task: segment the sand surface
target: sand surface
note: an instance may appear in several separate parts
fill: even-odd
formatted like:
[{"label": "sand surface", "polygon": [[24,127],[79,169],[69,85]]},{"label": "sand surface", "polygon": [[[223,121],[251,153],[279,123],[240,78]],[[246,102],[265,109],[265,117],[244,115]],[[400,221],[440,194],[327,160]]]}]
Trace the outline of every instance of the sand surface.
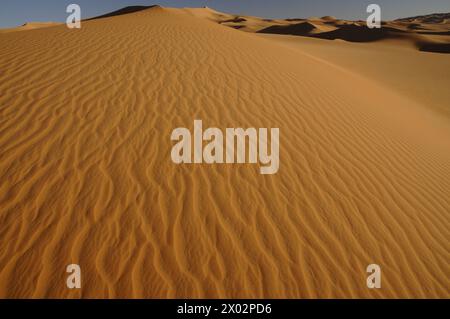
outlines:
[{"label": "sand surface", "polygon": [[450,118],[450,78],[449,74],[450,66],[450,56],[445,54],[438,54],[419,51],[414,47],[402,41],[392,40],[361,44],[338,40],[334,41],[326,41],[319,39],[286,35],[272,35],[261,34],[263,38],[274,40],[289,47],[310,55],[334,66],[374,81],[387,89],[395,91],[410,99],[420,103],[423,107],[437,112]]},{"label": "sand surface", "polygon": [[[380,71],[372,68],[369,53],[354,65],[341,56],[354,49],[323,40],[324,45],[292,43],[230,28],[211,20],[210,9],[187,10],[156,8],[83,22],[81,30],[69,30],[64,26],[0,34],[0,297],[116,298],[120,297],[237,298],[330,298],[334,297],[355,298],[450,298],[450,120],[442,109],[448,108],[448,95],[442,88],[448,80],[441,71],[436,74],[436,96],[429,99],[415,89],[422,76],[426,86],[432,87],[430,69],[415,62],[427,61],[432,69],[448,65],[449,56],[410,50],[424,55],[406,58],[417,68],[416,80],[397,74],[397,65],[390,70],[383,55]],[[206,127],[280,127],[280,171],[274,175],[261,175],[256,165],[176,165],[170,160],[172,130],[178,127],[192,128],[194,119],[201,119]],[[65,266],[73,263],[81,265],[83,289],[67,290]],[[374,262],[382,267],[382,289],[369,290],[366,285],[366,266]],[[327,60],[327,43],[336,55]],[[388,53],[382,41],[380,51]]]}]

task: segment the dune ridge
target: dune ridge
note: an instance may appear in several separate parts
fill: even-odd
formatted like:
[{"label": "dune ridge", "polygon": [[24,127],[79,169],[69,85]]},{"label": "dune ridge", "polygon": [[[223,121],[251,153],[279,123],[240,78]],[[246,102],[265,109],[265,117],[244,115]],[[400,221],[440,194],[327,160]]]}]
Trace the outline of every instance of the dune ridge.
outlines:
[{"label": "dune ridge", "polygon": [[19,27],[13,28],[0,29],[0,34],[2,33],[6,33],[24,31],[25,31],[44,28],[56,26],[61,25],[61,23],[53,22],[28,22]]},{"label": "dune ridge", "polygon": [[396,21],[405,22],[411,22],[426,23],[430,23],[437,24],[435,23],[447,24],[450,19],[450,13],[433,13],[431,14],[418,16],[406,18],[401,18],[396,20]]},{"label": "dune ridge", "polygon": [[372,29],[368,28],[365,21],[351,21],[339,19],[333,16],[315,17],[310,17],[306,19],[297,18],[279,19],[266,19],[258,17],[251,17],[222,13],[209,8],[203,9],[192,9],[188,8],[187,11],[197,16],[202,17],[220,24],[244,31],[270,34],[293,35],[330,40],[342,40],[361,43],[397,39],[401,39],[405,42],[413,44],[419,51],[438,53],[450,53],[450,37],[441,37],[449,35],[450,25],[447,18],[449,14],[436,14],[400,19],[393,21],[382,21],[382,29]]},{"label": "dune ridge", "polygon": [[[191,11],[158,7],[84,22],[81,30],[69,30],[63,26],[26,32],[0,34],[0,93],[0,297],[117,298],[218,298],[330,298],[449,297],[450,161],[450,123],[416,102],[304,53],[252,34],[235,30],[199,17]],[[280,127],[281,166],[278,175],[262,176],[256,167],[245,165],[174,165],[170,159],[170,132],[177,127],[189,127],[194,119],[202,119],[206,126],[231,127]],[[71,263],[81,264],[84,288],[75,292],[65,287],[65,266]],[[383,290],[369,290],[366,286],[366,265],[379,263],[383,270]]]}]

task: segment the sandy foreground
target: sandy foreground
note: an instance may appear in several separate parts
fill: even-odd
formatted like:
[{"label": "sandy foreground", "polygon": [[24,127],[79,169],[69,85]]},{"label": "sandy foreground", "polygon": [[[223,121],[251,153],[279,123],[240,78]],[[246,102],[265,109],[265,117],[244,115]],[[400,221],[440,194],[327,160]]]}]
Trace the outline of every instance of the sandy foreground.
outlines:
[{"label": "sandy foreground", "polygon": [[[120,297],[237,298],[398,298],[450,298],[450,157],[449,54],[422,52],[402,39],[356,43],[302,37],[254,34],[263,27],[245,31],[215,22],[209,9],[184,10],[154,7],[148,10],[85,21],[80,30],[68,30],[64,25],[0,33],[0,297],[116,298]],[[177,165],[171,161],[171,131],[178,127],[192,128],[194,119],[201,119],[206,127],[280,127],[280,171],[273,175],[260,175],[258,166],[249,164]],[[81,265],[83,288],[77,291],[66,288],[66,265],[74,263]],[[366,267],[374,262],[382,267],[382,290],[366,288]]]}]

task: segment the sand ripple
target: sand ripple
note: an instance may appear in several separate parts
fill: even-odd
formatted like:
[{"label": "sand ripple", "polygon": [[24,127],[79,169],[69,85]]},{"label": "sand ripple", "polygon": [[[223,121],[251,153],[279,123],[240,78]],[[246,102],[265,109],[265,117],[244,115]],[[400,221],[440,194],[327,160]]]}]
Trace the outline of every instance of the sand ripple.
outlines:
[{"label": "sand ripple", "polygon": [[[449,297],[450,181],[450,131],[448,123],[403,97],[307,55],[253,35],[221,26],[176,10],[156,8],[131,14],[84,22],[82,30],[69,30],[62,26],[0,35],[0,297],[300,297]],[[170,132],[177,127],[190,127],[194,119],[202,119],[205,126],[232,127],[281,127],[281,168],[277,175],[260,175],[256,165],[176,166],[170,159]],[[65,287],[65,265],[79,263],[83,272],[83,290],[71,291]],[[383,289],[367,290],[365,267],[372,262],[383,266]]]}]

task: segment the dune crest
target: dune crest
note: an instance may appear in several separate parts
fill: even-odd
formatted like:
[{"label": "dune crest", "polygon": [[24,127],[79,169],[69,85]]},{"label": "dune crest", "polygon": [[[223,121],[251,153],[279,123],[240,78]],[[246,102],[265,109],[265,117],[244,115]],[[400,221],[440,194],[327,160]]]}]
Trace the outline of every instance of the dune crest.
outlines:
[{"label": "dune crest", "polygon": [[3,33],[8,33],[12,32],[25,31],[38,29],[56,26],[61,25],[61,23],[53,22],[28,22],[19,27],[14,28],[0,29],[0,34]]},{"label": "dune crest", "polygon": [[143,11],[153,10],[153,11],[157,10],[162,9],[162,7],[158,5],[152,5],[150,6],[130,6],[102,15],[98,16],[88,19],[89,20],[93,20],[106,18],[124,15],[136,13]]},{"label": "dune crest", "polygon": [[410,43],[420,51],[438,53],[450,53],[450,25],[446,19],[449,14],[439,14],[401,19],[393,21],[383,22],[381,29],[369,29],[364,21],[347,21],[332,16],[316,17],[310,17],[306,19],[293,18],[281,20],[277,19],[267,19],[226,14],[210,9],[184,9],[199,17],[202,17],[220,24],[244,31],[250,32],[311,37],[328,40],[342,40],[363,43],[399,39],[406,43]]}]

